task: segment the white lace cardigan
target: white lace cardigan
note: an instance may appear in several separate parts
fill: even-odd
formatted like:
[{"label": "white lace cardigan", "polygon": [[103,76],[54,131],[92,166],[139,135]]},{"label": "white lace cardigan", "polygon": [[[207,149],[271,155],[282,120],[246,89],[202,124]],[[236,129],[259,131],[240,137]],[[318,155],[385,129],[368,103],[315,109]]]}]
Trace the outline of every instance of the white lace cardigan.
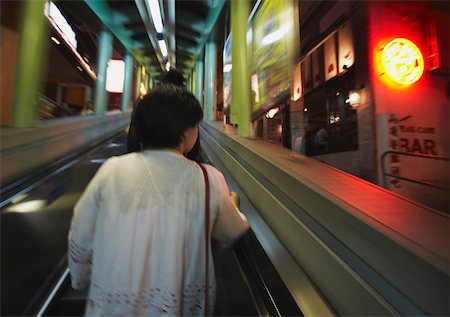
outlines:
[{"label": "white lace cardigan", "polygon": [[[85,316],[147,316],[202,315],[204,311],[205,269],[204,218],[205,189],[203,174],[197,164],[174,152],[149,150],[108,159],[100,168],[75,206],[69,237],[69,265],[73,289],[79,289],[90,285]],[[205,165],[209,177],[211,197],[210,212],[210,234],[227,245],[248,229],[248,221],[231,203],[227,185],[222,174],[210,165]],[[213,261],[209,251],[209,313],[213,310],[216,290]]]}]

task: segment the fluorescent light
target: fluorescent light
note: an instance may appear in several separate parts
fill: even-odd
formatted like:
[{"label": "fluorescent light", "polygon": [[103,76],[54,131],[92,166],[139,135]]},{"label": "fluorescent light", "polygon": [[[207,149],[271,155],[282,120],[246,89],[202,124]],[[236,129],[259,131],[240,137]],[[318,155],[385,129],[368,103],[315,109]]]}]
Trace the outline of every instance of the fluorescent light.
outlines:
[{"label": "fluorescent light", "polygon": [[161,17],[161,13],[159,4],[159,0],[148,0],[149,8],[150,6],[150,11],[152,19],[155,29],[157,33],[162,33],[163,29],[163,26]]},{"label": "fluorescent light", "polygon": [[52,35],[51,39],[52,41],[59,45],[60,45],[60,41],[54,37]]},{"label": "fluorescent light", "polygon": [[158,42],[161,52],[164,57],[167,57],[168,53],[166,44],[164,40],[159,40]]}]

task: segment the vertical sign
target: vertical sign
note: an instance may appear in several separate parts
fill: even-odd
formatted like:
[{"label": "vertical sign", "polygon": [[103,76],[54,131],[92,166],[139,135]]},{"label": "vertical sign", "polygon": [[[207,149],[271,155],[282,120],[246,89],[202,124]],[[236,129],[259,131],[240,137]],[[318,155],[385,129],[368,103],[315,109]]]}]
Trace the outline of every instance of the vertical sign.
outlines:
[{"label": "vertical sign", "polygon": [[352,66],[354,62],[354,50],[353,43],[352,28],[350,23],[346,23],[338,32],[338,36],[339,58],[338,56],[339,62],[339,73],[341,73]]},{"label": "vertical sign", "polygon": [[231,71],[232,67],[231,54],[231,46],[232,38],[230,33],[227,39],[224,46],[223,53],[223,110],[227,109],[231,103]]},{"label": "vertical sign", "polygon": [[322,81],[321,70],[320,71],[319,60],[319,53],[320,49],[315,49],[311,55],[312,57],[312,66],[313,84],[313,88],[314,88],[320,85]]},{"label": "vertical sign", "polygon": [[332,36],[324,43],[324,67],[325,81],[326,81],[332,78],[337,75],[337,70],[336,51],[335,38],[336,37]]},{"label": "vertical sign", "polygon": [[293,101],[297,101],[302,95],[302,87],[301,68],[301,64],[299,63],[295,65],[295,66],[293,74],[293,85],[291,97]]}]

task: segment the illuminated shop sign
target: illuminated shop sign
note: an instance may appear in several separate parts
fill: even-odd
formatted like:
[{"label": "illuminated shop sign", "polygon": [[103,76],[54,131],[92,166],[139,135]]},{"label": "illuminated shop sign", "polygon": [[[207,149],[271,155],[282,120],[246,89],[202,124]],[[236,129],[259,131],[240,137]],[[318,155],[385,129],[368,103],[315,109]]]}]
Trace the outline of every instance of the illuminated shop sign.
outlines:
[{"label": "illuminated shop sign", "polygon": [[278,112],[279,112],[279,108],[274,108],[270,109],[267,113],[266,111],[265,117],[268,119],[273,119]]},{"label": "illuminated shop sign", "polygon": [[352,25],[348,21],[343,27],[339,29],[338,34],[338,60],[339,74],[344,72],[351,67],[354,63],[355,58],[354,53],[354,46],[352,32]]},{"label": "illuminated shop sign", "polygon": [[45,12],[46,16],[51,19],[59,30],[61,34],[68,43],[77,50],[77,42],[75,33],[65,18],[57,7],[53,2],[46,2]]},{"label": "illuminated shop sign", "polygon": [[252,43],[248,46],[250,56],[249,69],[252,79],[252,117],[256,118],[268,109],[291,93],[292,65],[294,50],[293,36],[294,36],[292,20],[294,16],[293,6],[291,1],[268,0],[263,2],[251,20],[250,26],[252,29]]},{"label": "illuminated shop sign", "polygon": [[396,38],[387,44],[383,49],[381,53],[381,64],[386,75],[397,84],[406,85],[412,84],[420,79],[424,71],[424,60],[421,51],[414,43],[407,39],[403,38]]},{"label": "illuminated shop sign", "polygon": [[[354,51],[354,46],[352,32],[352,26],[350,22],[346,22],[343,26],[329,34],[325,39],[308,52],[301,62],[301,66],[302,80],[304,85],[302,93],[307,93],[313,88],[320,86],[324,82],[329,80],[340,74],[344,73],[353,65],[355,60]],[[323,58],[323,65],[321,65],[321,61]]]},{"label": "illuminated shop sign", "polygon": [[124,81],[125,65],[124,61],[120,60],[115,60],[111,59],[108,63],[107,71],[106,84],[106,90],[109,92],[119,93],[123,93]]},{"label": "illuminated shop sign", "polygon": [[223,101],[224,111],[231,103],[231,72],[232,68],[231,53],[231,47],[232,39],[231,34],[230,34],[225,43],[223,51],[223,65],[224,63],[223,70]]}]

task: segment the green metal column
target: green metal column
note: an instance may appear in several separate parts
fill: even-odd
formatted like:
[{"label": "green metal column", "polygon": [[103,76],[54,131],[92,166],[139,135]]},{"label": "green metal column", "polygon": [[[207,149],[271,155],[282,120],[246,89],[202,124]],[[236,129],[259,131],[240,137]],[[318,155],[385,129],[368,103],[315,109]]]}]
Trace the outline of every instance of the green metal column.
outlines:
[{"label": "green metal column", "polygon": [[122,103],[121,105],[122,111],[125,111],[129,108],[131,95],[132,79],[133,62],[133,58],[131,54],[127,53],[125,57],[125,68],[124,81],[124,85],[122,97]]},{"label": "green metal column", "polygon": [[140,94],[142,73],[142,66],[140,65],[138,65],[136,73],[136,98],[139,98]]},{"label": "green metal column", "polygon": [[96,115],[102,115],[106,112],[107,108],[107,102],[106,79],[108,62],[110,58],[112,53],[112,49],[113,37],[111,33],[105,30],[101,32],[100,36],[98,52],[98,70],[96,84],[95,88],[94,103],[94,111]]},{"label": "green metal column", "polygon": [[231,82],[231,120],[238,123],[238,127],[237,132],[239,136],[250,137],[250,109],[251,105],[250,100],[250,80],[248,75],[247,58],[247,45],[246,41],[247,21],[249,15],[248,8],[248,1],[244,0],[231,0],[231,22],[232,44],[232,59]]},{"label": "green metal column", "polygon": [[189,72],[186,82],[186,87],[188,91],[192,91],[192,70],[190,71]]},{"label": "green metal column", "polygon": [[[145,72],[145,78],[143,80],[143,84],[146,92],[148,93],[149,91],[149,78],[150,74],[149,72],[149,68],[143,65],[143,68]],[[142,82],[142,79],[141,80]]]},{"label": "green metal column", "polygon": [[191,92],[194,93],[195,93],[196,86],[195,84],[196,78],[196,74],[194,66],[191,70]]},{"label": "green metal column", "polygon": [[154,87],[154,81],[152,77],[150,75],[149,78],[149,90],[152,90]]},{"label": "green metal column", "polygon": [[17,79],[15,84],[12,114],[10,124],[14,127],[32,127],[36,125],[37,111],[37,94],[41,89],[43,82],[42,76],[44,68],[47,64],[46,56],[49,43],[47,22],[44,13],[45,0],[37,0],[33,1],[23,1],[23,28],[20,39],[19,50],[19,54],[17,62]]},{"label": "green metal column", "polygon": [[196,68],[194,68],[192,69],[191,86],[191,93],[195,94],[196,90]]},{"label": "green metal column", "polygon": [[215,120],[216,104],[216,54],[217,50],[216,47],[216,43],[211,41],[206,43],[205,48],[205,79],[204,83],[205,91],[205,118],[210,121]]},{"label": "green metal column", "polygon": [[195,94],[201,105],[203,106],[203,57],[202,59],[203,54],[201,53],[198,57],[196,65],[196,92]]}]

